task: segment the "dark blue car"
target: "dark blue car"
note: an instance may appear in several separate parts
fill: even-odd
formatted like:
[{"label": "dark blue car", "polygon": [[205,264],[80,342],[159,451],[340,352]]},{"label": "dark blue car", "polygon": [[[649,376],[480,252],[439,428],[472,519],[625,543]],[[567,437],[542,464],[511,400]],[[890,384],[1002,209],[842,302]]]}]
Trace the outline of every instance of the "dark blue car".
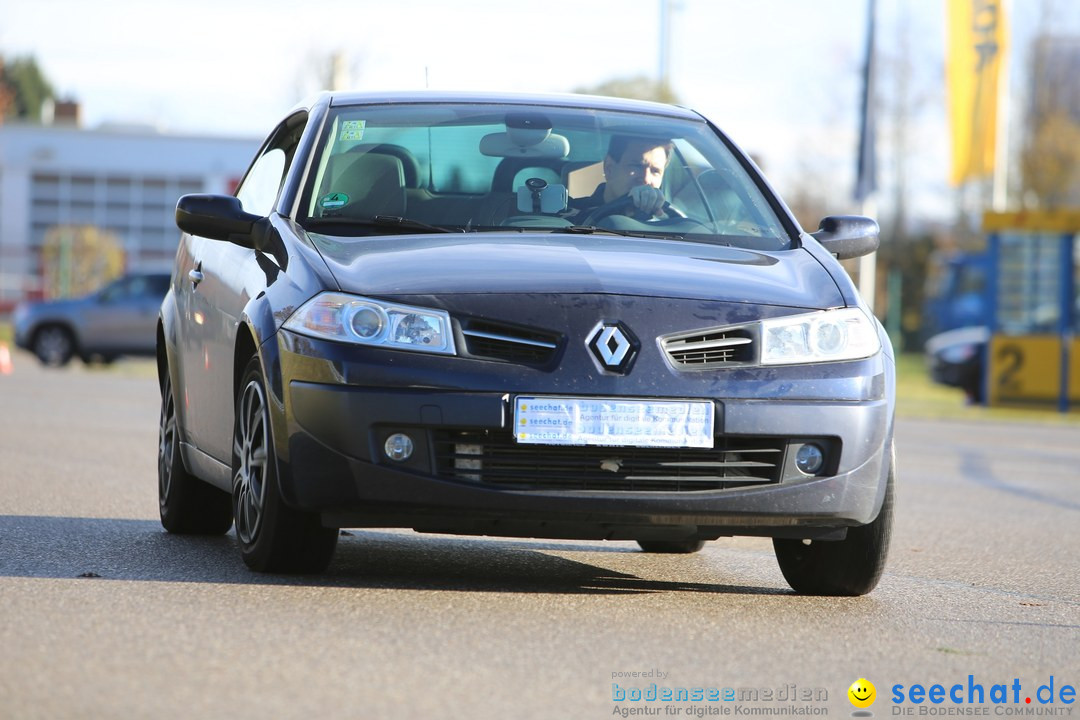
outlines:
[{"label": "dark blue car", "polygon": [[291,113],[268,136],[234,196],[185,195],[176,208],[182,239],[158,331],[161,410],[159,492],[162,523],[173,533],[224,533],[234,524],[243,560],[255,570],[312,572],[329,566],[340,527],[404,527],[423,532],[636,541],[645,552],[695,552],[706,541],[733,535],[771,536],[783,574],[798,592],[861,595],[875,587],[885,560],[892,517],[894,362],[888,341],[837,261],[877,247],[877,223],[863,217],[828,217],[812,236],[802,230],[747,156],[706,119],[693,111],[664,105],[585,97],[418,94],[322,95]]}]

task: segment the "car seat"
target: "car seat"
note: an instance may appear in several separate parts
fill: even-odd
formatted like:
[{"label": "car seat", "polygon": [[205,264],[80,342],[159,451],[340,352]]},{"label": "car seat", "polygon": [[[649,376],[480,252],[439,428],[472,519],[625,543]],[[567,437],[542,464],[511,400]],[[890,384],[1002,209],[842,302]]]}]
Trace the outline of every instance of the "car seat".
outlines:
[{"label": "car seat", "polygon": [[[330,158],[327,175],[328,179],[320,205],[323,211],[332,209],[328,203],[340,204],[340,214],[352,217],[372,217],[376,215],[403,216],[406,208],[405,189],[405,174],[401,159],[395,156],[376,152],[362,153],[350,152]],[[340,196],[332,200],[326,200],[332,195]]]}]

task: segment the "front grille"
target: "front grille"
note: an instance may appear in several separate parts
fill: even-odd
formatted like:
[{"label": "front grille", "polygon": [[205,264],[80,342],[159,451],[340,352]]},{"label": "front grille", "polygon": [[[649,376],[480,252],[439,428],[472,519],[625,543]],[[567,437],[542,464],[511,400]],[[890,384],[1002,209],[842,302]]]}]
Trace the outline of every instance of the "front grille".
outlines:
[{"label": "front grille", "polygon": [[681,492],[722,489],[779,482],[786,444],[782,438],[745,438],[718,436],[713,449],[687,449],[533,445],[516,443],[509,433],[469,432],[436,432],[434,440],[437,473],[440,477],[514,490],[571,490]]},{"label": "front grille", "polygon": [[470,320],[463,322],[461,330],[464,340],[466,352],[471,356],[526,364],[545,365],[551,362],[559,348],[559,337],[554,334],[536,330],[487,321]]},{"label": "front grille", "polygon": [[673,364],[680,369],[709,369],[718,367],[751,364],[755,359],[754,337],[747,328],[729,328],[727,329],[705,330],[671,336],[662,339],[662,347]]}]

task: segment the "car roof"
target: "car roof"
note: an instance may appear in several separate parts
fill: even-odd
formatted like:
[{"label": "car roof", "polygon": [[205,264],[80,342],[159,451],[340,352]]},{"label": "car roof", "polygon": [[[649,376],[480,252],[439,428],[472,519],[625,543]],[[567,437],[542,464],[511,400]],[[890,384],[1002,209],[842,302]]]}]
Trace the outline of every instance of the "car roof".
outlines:
[{"label": "car roof", "polygon": [[491,104],[517,104],[542,105],[636,112],[697,120],[703,119],[699,114],[688,108],[649,101],[576,94],[542,94],[524,93],[458,92],[424,90],[420,91],[371,92],[345,92],[323,93],[307,105],[312,106],[321,100],[333,107],[370,104],[428,103]]}]

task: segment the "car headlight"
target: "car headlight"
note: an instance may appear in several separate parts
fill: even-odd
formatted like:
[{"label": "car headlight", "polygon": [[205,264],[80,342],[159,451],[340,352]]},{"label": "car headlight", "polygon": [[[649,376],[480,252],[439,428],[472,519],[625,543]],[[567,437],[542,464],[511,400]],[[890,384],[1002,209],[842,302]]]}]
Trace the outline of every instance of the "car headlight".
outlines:
[{"label": "car headlight", "polygon": [[284,327],[300,334],[330,340],[398,349],[444,354],[455,354],[449,314],[444,311],[401,305],[358,296],[327,292],[319,295],[306,302],[285,322]]},{"label": "car headlight", "polygon": [[943,361],[952,364],[961,364],[966,362],[976,355],[977,350],[976,346],[965,344],[947,348],[941,351],[940,356]]},{"label": "car headlight", "polygon": [[871,356],[880,350],[880,343],[875,324],[857,307],[770,319],[761,321],[762,335],[761,363],[767,365],[812,363],[859,359]]}]

